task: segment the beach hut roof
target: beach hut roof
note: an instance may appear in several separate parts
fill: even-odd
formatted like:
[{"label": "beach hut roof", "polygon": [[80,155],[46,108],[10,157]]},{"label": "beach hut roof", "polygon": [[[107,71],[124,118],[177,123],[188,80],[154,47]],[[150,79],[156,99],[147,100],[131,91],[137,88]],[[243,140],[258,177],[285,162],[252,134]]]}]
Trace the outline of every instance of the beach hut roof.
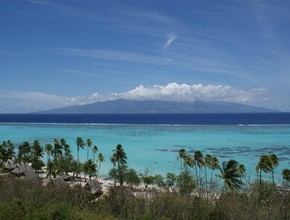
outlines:
[{"label": "beach hut roof", "polygon": [[86,182],[85,186],[88,187],[89,187],[90,191],[91,194],[95,194],[100,193],[100,192],[102,189],[102,188],[99,182],[95,181],[96,180],[92,180],[87,182]]},{"label": "beach hut roof", "polygon": [[12,162],[14,161],[9,161],[5,164],[4,169],[7,170],[12,170],[18,165]]},{"label": "beach hut roof", "polygon": [[57,177],[57,178],[50,180],[47,185],[52,185],[65,186],[69,184],[61,177]]},{"label": "beach hut roof", "polygon": [[16,164],[15,168],[10,172],[13,173],[17,175],[26,173],[27,172],[33,172],[34,174],[34,169],[33,171],[32,167],[25,163],[21,163],[23,164]]}]

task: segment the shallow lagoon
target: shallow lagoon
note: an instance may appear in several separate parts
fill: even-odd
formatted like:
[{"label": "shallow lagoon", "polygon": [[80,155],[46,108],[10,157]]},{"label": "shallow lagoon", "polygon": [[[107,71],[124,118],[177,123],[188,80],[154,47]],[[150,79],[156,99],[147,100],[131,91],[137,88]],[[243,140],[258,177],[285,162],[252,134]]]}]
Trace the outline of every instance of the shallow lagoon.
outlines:
[{"label": "shallow lagoon", "polygon": [[[177,160],[178,152],[180,148],[185,148],[187,152],[192,153],[196,150],[200,150],[205,154],[210,154],[217,157],[221,161],[225,161],[231,159],[235,159],[246,166],[247,170],[247,176],[252,179],[256,177],[255,168],[261,154],[276,153],[280,159],[280,164],[276,172],[276,179],[281,181],[281,170],[290,167],[290,125],[249,125],[245,126],[239,125],[135,125],[101,124],[55,124],[27,123],[2,123],[0,126],[0,141],[11,140],[16,147],[23,141],[27,141],[32,142],[36,139],[40,141],[43,146],[49,143],[53,143],[53,138],[65,138],[72,149],[73,154],[76,158],[77,153],[75,141],[78,136],[84,139],[91,138],[93,142],[105,156],[106,160],[102,166],[100,174],[105,176],[112,166],[110,159],[113,150],[117,144],[122,144],[128,156],[128,166],[133,168],[141,172],[147,168],[154,174],[164,174],[168,172],[173,172],[178,173],[180,170],[180,164]],[[80,152],[80,160],[86,160],[86,148]],[[266,175],[265,178],[270,178],[270,175]]]}]

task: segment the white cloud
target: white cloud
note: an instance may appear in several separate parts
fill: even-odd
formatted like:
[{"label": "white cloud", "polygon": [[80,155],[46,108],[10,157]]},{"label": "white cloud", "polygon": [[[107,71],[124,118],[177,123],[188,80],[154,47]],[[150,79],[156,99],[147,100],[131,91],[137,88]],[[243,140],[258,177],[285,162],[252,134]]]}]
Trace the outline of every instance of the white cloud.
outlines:
[{"label": "white cloud", "polygon": [[141,85],[134,89],[130,91],[124,93],[118,94],[121,98],[137,100],[153,99],[154,100],[179,101],[193,101],[197,100],[212,101],[216,100],[217,101],[244,102],[243,103],[252,101],[256,96],[267,91],[264,89],[240,90],[227,85],[211,85],[194,84],[190,85],[186,84],[178,84],[174,82],[166,85],[167,86],[156,85],[153,87],[145,87]]},{"label": "white cloud", "polygon": [[164,86],[160,85],[156,85],[152,87],[146,87],[141,85],[132,90],[126,92],[120,93],[112,93],[106,96],[95,93],[89,97],[76,97],[70,100],[72,104],[86,104],[95,102],[100,101],[120,99],[139,100],[151,100],[174,101],[194,101],[198,100],[207,101],[224,101],[240,103],[250,103],[258,99],[262,101],[264,94],[267,94],[267,90],[262,88],[244,89],[236,89],[230,86],[226,85],[215,85],[191,84],[193,85],[185,84],[180,84],[173,82]]},{"label": "white cloud", "polygon": [[164,50],[168,49],[171,44],[176,40],[177,36],[176,34],[172,33],[170,34],[169,35],[163,47],[163,49],[166,49]]}]

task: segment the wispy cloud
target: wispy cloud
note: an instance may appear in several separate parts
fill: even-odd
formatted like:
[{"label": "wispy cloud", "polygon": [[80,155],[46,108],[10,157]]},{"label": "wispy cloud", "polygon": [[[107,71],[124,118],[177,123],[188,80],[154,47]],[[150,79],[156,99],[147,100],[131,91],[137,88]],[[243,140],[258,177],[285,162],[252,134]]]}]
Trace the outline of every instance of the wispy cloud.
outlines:
[{"label": "wispy cloud", "polygon": [[3,92],[0,94],[0,98],[12,99],[31,100],[46,102],[60,102],[60,103],[67,99],[64,97],[59,96],[51,94],[48,94],[40,92]]},{"label": "wispy cloud", "polygon": [[163,47],[164,50],[165,48],[165,50],[169,48],[172,43],[176,40],[177,36],[176,34],[172,33],[170,34],[169,34],[167,39]]},{"label": "wispy cloud", "polygon": [[153,55],[143,54],[132,52],[123,51],[115,50],[94,50],[88,49],[68,48],[55,48],[54,50],[58,52],[63,55],[69,56],[88,57],[98,59],[117,61],[130,62],[142,63],[161,64],[165,64],[167,63],[167,59],[157,56]]},{"label": "wispy cloud", "polygon": [[7,113],[7,112],[11,113],[18,112],[16,113],[26,112],[41,111],[39,110],[51,109],[61,107],[68,105],[71,105],[70,98],[55,95],[51,94],[47,94],[42,92],[26,92],[14,91],[6,92],[8,91],[3,92],[3,90],[0,94],[0,102],[2,102],[1,108],[0,109],[0,113]]}]

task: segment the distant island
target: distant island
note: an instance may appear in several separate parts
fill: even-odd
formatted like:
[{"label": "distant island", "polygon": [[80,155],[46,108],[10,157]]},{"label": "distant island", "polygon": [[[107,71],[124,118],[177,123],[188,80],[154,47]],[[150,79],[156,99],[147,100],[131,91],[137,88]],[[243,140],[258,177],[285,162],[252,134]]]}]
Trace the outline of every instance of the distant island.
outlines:
[{"label": "distant island", "polygon": [[225,102],[221,101],[212,101],[208,102],[202,101],[186,102],[168,101],[146,100],[140,101],[134,100],[116,99],[118,100],[113,100],[97,102],[89,104],[82,105],[78,105],[55,109],[38,112],[36,113],[55,114],[105,114],[103,113],[112,114],[143,114],[174,113],[261,113],[278,112],[275,110],[236,103]]}]

